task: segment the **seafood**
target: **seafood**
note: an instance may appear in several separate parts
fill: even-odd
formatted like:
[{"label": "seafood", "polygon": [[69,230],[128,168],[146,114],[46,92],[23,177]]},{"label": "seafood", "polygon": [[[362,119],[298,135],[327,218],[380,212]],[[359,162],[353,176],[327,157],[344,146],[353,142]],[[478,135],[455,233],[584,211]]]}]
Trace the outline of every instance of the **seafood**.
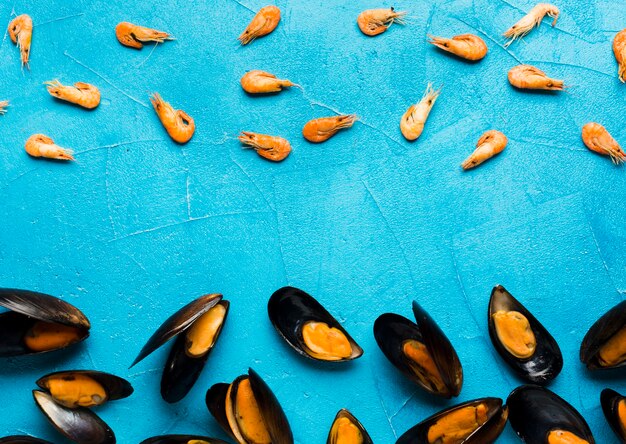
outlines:
[{"label": "seafood", "polygon": [[607,389],[602,390],[600,399],[603,412],[606,419],[609,424],[622,443],[626,443],[626,397],[611,389]]},{"label": "seafood", "polygon": [[448,38],[428,35],[430,43],[443,50],[470,61],[477,61],[482,59],[486,56],[488,49],[483,39],[473,34],[463,34]]},{"label": "seafood", "polygon": [[602,125],[594,122],[590,122],[583,126],[582,133],[582,138],[585,145],[591,150],[600,154],[610,156],[613,163],[618,165],[626,161],[626,154],[622,149],[618,143]]},{"label": "seafood", "polygon": [[174,40],[168,33],[145,27],[136,25],[128,22],[120,22],[115,29],[117,39],[122,45],[137,49],[143,49],[143,43],[155,42],[158,43],[163,43],[167,40]]},{"label": "seafood", "polygon": [[98,88],[90,84],[82,82],[76,82],[73,86],[63,85],[57,80],[45,82],[48,91],[53,97],[90,109],[96,108],[100,102],[100,92]]},{"label": "seafood", "polygon": [[149,98],[162,124],[171,138],[178,143],[183,144],[189,141],[192,137],[195,131],[195,124],[194,119],[182,110],[174,110],[169,103],[164,101],[158,93],[155,93]]},{"label": "seafood", "polygon": [[260,156],[271,161],[278,162],[283,160],[291,153],[291,145],[286,139],[279,137],[243,131],[239,136],[240,142],[247,146],[244,148],[253,148],[257,153]]},{"label": "seafood", "polygon": [[508,77],[510,84],[520,89],[543,90],[552,90],[561,91],[565,89],[564,81],[550,78],[542,70],[530,65],[519,65],[509,70]]},{"label": "seafood", "polygon": [[296,86],[297,88],[298,85],[286,79],[278,79],[274,74],[259,70],[253,70],[248,72],[241,78],[240,82],[243,89],[250,94],[264,94],[280,92],[285,88]]},{"label": "seafood", "polygon": [[73,151],[56,145],[50,137],[42,134],[35,134],[28,138],[25,144],[25,149],[28,154],[33,157],[40,157],[58,160],[74,160]]},{"label": "seafood", "polygon": [[357,115],[351,114],[353,115],[342,115],[315,119],[311,120],[304,125],[302,133],[305,139],[311,142],[316,143],[324,142],[336,134],[339,130],[352,127],[357,119]]},{"label": "seafood", "polygon": [[337,414],[330,429],[326,444],[373,444],[373,441],[361,423],[346,409],[341,409]]},{"label": "seafood", "polygon": [[358,15],[357,22],[359,28],[365,35],[374,36],[384,33],[393,23],[403,24],[405,23],[404,19],[407,13],[403,11],[399,12],[395,11],[393,7],[390,8],[374,9],[365,10]]},{"label": "seafood", "polygon": [[276,6],[270,5],[260,9],[252,20],[243,32],[238,38],[242,45],[247,45],[257,38],[271,33],[278,25],[280,21],[281,15],[280,9]]},{"label": "seafood", "polygon": [[626,82],[626,28],[618,33],[616,35],[613,42],[613,49],[618,66],[618,72],[619,78],[622,83]]},{"label": "seafood", "polygon": [[0,101],[0,115],[5,114],[6,112],[7,107],[9,106],[9,101],[7,100],[3,100],[5,101]]},{"label": "seafood", "polygon": [[216,438],[192,435],[165,435],[148,438],[139,444],[229,444],[222,440]]},{"label": "seafood", "polygon": [[502,132],[495,130],[491,130],[484,133],[480,138],[477,143],[475,151],[466,159],[462,162],[461,167],[465,170],[467,170],[475,167],[503,151],[507,145],[508,141],[507,137]]},{"label": "seafood", "polygon": [[420,137],[427,119],[442,89],[434,90],[431,83],[429,83],[423,96],[419,103],[411,105],[402,117],[400,124],[400,128],[403,135],[408,141],[413,141]]},{"label": "seafood", "polygon": [[29,60],[31,43],[32,39],[33,25],[31,17],[25,14],[23,14],[14,18],[8,25],[8,33],[12,42],[17,45],[20,52],[22,67],[26,65],[27,69]]},{"label": "seafood", "polygon": [[14,435],[12,436],[8,436],[0,438],[0,444],[53,444],[48,441],[26,435]]},{"label": "seafood", "polygon": [[622,301],[607,312],[594,323],[588,331],[583,339],[580,350],[580,361],[585,364],[589,370],[614,368],[626,366],[626,301]]},{"label": "seafood", "polygon": [[302,290],[292,287],[283,287],[273,293],[268,302],[268,312],[270,320],[276,330],[297,353],[312,359],[322,361],[346,361],[358,358],[363,354],[363,350],[331,314],[318,302],[311,296]]},{"label": "seafood", "polygon": [[538,27],[543,19],[546,15],[554,19],[552,23],[552,28],[556,25],[560,12],[556,6],[546,3],[539,3],[526,15],[504,33],[504,37],[509,39],[504,46],[508,47],[512,42],[525,36],[535,27]]}]

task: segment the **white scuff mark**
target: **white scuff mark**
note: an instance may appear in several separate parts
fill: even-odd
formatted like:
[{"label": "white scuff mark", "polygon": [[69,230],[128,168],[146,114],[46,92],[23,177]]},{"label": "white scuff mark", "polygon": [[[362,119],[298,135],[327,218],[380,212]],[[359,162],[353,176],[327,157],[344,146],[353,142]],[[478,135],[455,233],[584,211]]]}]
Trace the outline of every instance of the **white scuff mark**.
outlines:
[{"label": "white scuff mark", "polygon": [[136,139],[138,140],[123,141],[91,148],[81,151],[77,151],[76,154],[82,154],[98,150],[115,148],[117,147],[135,144],[141,143],[158,142],[164,142],[164,139]]},{"label": "white scuff mark", "polygon": [[82,12],[80,13],[74,14],[57,18],[53,19],[33,25],[33,27],[42,26],[48,24],[65,20],[82,16],[85,14]]},{"label": "white scuff mark", "polygon": [[385,405],[376,376],[374,373],[374,366],[370,365],[370,368],[372,373],[372,377],[374,381],[374,384],[379,401],[387,421],[390,428],[392,432],[394,437],[394,441],[398,439],[397,433],[394,427],[392,422],[392,418],[389,414]]},{"label": "white scuff mark", "polygon": [[602,263],[608,277],[614,287],[618,293],[622,294],[625,292],[618,288],[611,274],[610,270],[606,261],[603,256],[599,243],[596,237],[591,223],[587,216],[585,216],[588,226],[590,232],[595,246],[599,257]]},{"label": "white scuff mark", "polygon": [[563,66],[569,67],[586,70],[592,72],[606,76],[612,78],[617,77],[613,74],[610,74],[602,71],[591,68],[586,66],[566,63],[553,61],[536,60],[532,60],[527,62],[529,64],[545,64]]},{"label": "white scuff mark", "polygon": [[154,51],[159,44],[159,42],[156,42],[153,46],[147,57],[139,64],[135,66],[135,68],[139,68],[143,66],[151,57]]},{"label": "white scuff mark", "polygon": [[230,157],[232,162],[236,165],[252,184],[254,186],[265,202],[267,206],[271,211],[275,211],[274,207],[270,204],[265,195],[260,188],[252,178],[245,170],[237,160],[233,157],[233,156],[231,152]]}]

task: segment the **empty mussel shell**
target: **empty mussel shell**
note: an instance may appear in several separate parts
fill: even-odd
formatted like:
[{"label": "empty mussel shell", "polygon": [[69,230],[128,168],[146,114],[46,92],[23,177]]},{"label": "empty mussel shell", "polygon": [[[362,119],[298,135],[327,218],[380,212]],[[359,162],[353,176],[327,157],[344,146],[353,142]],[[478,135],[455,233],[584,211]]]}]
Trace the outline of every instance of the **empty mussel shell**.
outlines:
[{"label": "empty mussel shell", "polygon": [[346,361],[355,359],[363,355],[363,350],[331,314],[317,301],[311,296],[302,290],[292,287],[283,287],[273,293],[268,302],[268,312],[270,320],[277,331],[295,351],[304,356],[321,361]]},{"label": "empty mussel shell", "polygon": [[114,444],[116,440],[113,432],[105,422],[89,409],[85,408],[70,409],[57,403],[51,395],[42,391],[34,390],[33,395],[36,403],[40,409],[55,428],[68,439],[78,444]]},{"label": "empty mussel shell", "polygon": [[252,444],[261,442],[276,444],[293,444],[294,440],[290,426],[281,406],[272,391],[256,372],[249,368],[247,375],[240,376],[234,380],[232,384],[219,383],[211,387],[206,393],[206,403],[209,411],[223,429],[240,444]]},{"label": "empty mussel shell", "polygon": [[391,313],[386,313],[378,317],[374,325],[374,336],[381,350],[390,362],[406,376],[430,393],[447,398],[459,395],[463,381],[463,374],[462,367],[457,354],[447,337],[425,310],[414,301],[412,307],[416,321],[415,323],[402,316]]},{"label": "empty mussel shell", "polygon": [[502,285],[497,285],[492,289],[488,312],[488,327],[491,340],[495,348],[504,361],[522,378],[532,383],[544,384],[555,378],[561,371],[563,364],[562,354],[556,341],[537,319],[515,298]]},{"label": "empty mussel shell", "polygon": [[361,423],[346,409],[341,409],[337,414],[330,429],[326,444],[373,444],[373,441]]},{"label": "empty mussel shell", "polygon": [[621,367],[626,365],[626,301],[622,301],[607,312],[593,324],[583,339],[580,350],[580,360],[586,365],[589,370],[606,369]]},{"label": "empty mussel shell", "polygon": [[582,444],[595,444],[594,438],[585,420],[576,409],[560,397],[551,391],[543,387],[535,385],[524,385],[514,389],[507,399],[507,406],[509,410],[509,422],[514,430],[523,442],[532,443],[565,444],[571,443]]},{"label": "empty mussel shell", "polygon": [[482,398],[462,403],[444,410],[426,419],[407,431],[397,440],[395,444],[432,444],[447,443],[470,444],[492,444],[502,432],[507,422],[507,408],[503,406],[502,400],[498,398]]},{"label": "empty mussel shell", "polygon": [[601,393],[601,404],[604,415],[609,424],[622,443],[626,443],[626,397],[611,389],[606,388]]},{"label": "empty mussel shell", "polygon": [[26,290],[12,289],[0,289],[0,306],[10,310],[0,314],[0,357],[14,356],[47,352],[57,350],[82,341],[89,336],[90,323],[84,314],[77,308],[70,304],[55,297],[41,293]]},{"label": "empty mussel shell", "polygon": [[0,444],[53,444],[48,441],[26,435],[14,435],[0,438]]},{"label": "empty mussel shell", "polygon": [[167,435],[152,437],[145,440],[139,444],[229,444],[222,440],[215,438],[202,436],[192,435]]}]

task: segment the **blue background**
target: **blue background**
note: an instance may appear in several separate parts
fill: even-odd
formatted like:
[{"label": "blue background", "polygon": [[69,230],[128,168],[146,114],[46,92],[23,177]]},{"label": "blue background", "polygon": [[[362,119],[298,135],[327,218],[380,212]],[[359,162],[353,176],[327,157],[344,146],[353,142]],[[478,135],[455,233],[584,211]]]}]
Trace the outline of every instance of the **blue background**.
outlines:
[{"label": "blue background", "polygon": [[[93,368],[129,378],[136,394],[98,409],[123,444],[166,433],[193,433],[225,437],[203,405],[205,390],[215,382],[232,380],[251,366],[265,378],[283,405],[298,443],[323,443],[337,409],[348,408],[362,421],[376,443],[388,443],[414,424],[448,405],[482,396],[504,397],[520,383],[493,351],[486,330],[486,310],[491,287],[500,282],[528,307],[556,337],[564,353],[565,369],[550,387],[572,403],[587,418],[599,443],[617,442],[604,422],[599,405],[599,391],[607,385],[625,392],[623,374],[590,375],[578,361],[578,345],[591,323],[623,298],[626,290],[625,171],[587,150],[580,140],[581,127],[590,120],[604,124],[617,140],[626,145],[624,118],[626,86],[619,83],[611,45],[614,34],[626,26],[626,2],[558,0],[563,15],[554,30],[548,22],[505,51],[501,34],[535,4],[529,0],[400,1],[393,6],[410,12],[409,22],[373,39],[361,35],[354,21],[361,10],[391,4],[332,0],[276,1],[284,14],[276,32],[243,48],[236,38],[265,0],[132,2],[113,1],[35,2],[2,0],[0,10],[4,24],[15,14],[29,13],[35,22],[30,71],[20,71],[18,51],[5,34],[0,47],[0,98],[12,101],[8,114],[0,118],[0,284],[54,294],[80,307],[92,321],[92,336],[82,345],[59,353],[3,360],[0,364],[0,434],[27,433],[62,441],[36,409],[30,393],[38,376],[60,369]],[[464,367],[465,384],[458,400],[433,400],[399,375],[377,348],[371,330],[376,317],[387,310],[409,317],[413,298],[431,313],[455,345]],[[158,325],[188,301],[209,292],[221,292],[232,303],[228,322],[194,390],[180,404],[168,405],[159,398],[159,379],[169,347],[164,347],[129,371],[129,364]],[[296,355],[278,338],[266,316],[266,301],[274,290],[288,283],[314,294],[344,325],[366,351],[362,359],[343,365],[320,365]],[[190,144],[179,146],[170,141],[147,100],[154,91],[195,118],[197,130]],[[469,32],[483,36],[491,51],[481,63],[467,64],[426,44],[426,33],[448,36]],[[564,94],[536,94],[512,89],[505,73],[521,61],[532,63],[571,86]],[[419,100],[429,80],[444,88],[417,143],[404,142],[397,123],[409,105]],[[99,108],[90,112],[53,100],[41,83],[56,78],[67,84],[82,80],[99,86],[103,99]],[[268,163],[236,142],[240,130],[280,135],[292,141],[293,153],[281,164]],[[309,144],[299,135],[305,121],[337,112],[358,114],[361,122],[322,145]],[[121,46],[114,37],[114,25],[125,20],[170,32],[177,40],[138,51]],[[304,86],[269,97],[247,97],[238,80],[249,69],[264,69]],[[509,136],[509,147],[499,156],[469,173],[458,168],[483,132],[494,127]],[[76,163],[56,163],[29,158],[22,148],[27,137],[40,132],[76,151]],[[499,442],[518,442],[509,426]]]}]

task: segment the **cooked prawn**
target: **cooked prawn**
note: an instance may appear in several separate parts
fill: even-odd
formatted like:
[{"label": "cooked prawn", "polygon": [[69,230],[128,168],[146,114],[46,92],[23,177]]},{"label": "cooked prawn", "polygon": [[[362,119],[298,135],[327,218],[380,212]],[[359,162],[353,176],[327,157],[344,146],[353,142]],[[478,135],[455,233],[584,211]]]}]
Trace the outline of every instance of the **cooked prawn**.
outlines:
[{"label": "cooked prawn", "polygon": [[509,70],[508,77],[510,84],[521,89],[548,90],[555,90],[560,91],[564,90],[565,86],[563,80],[553,79],[548,77],[545,72],[531,65],[519,65]]},{"label": "cooked prawn", "polygon": [[3,100],[5,101],[0,101],[0,115],[5,114],[9,105],[9,101],[7,100]]},{"label": "cooked prawn", "polygon": [[626,82],[626,29],[625,29],[616,34],[613,43],[613,50],[619,67],[618,72],[621,82]]},{"label": "cooked prawn", "polygon": [[311,142],[317,143],[326,141],[337,133],[341,129],[352,127],[357,119],[357,115],[351,114],[353,115],[342,115],[322,118],[314,119],[306,123],[302,130],[304,138]]},{"label": "cooked prawn", "polygon": [[239,140],[249,148],[253,148],[259,156],[272,161],[277,162],[284,160],[291,153],[291,145],[286,139],[279,137],[243,131],[239,136]]},{"label": "cooked prawn", "polygon": [[175,142],[183,144],[189,141],[192,137],[195,131],[195,121],[188,114],[181,110],[174,110],[169,103],[164,101],[158,93],[155,93],[149,98],[161,122],[169,135]]},{"label": "cooked prawn", "polygon": [[100,102],[100,92],[98,88],[90,84],[82,82],[76,82],[73,86],[61,84],[58,80],[54,80],[46,82],[48,92],[53,96],[59,99],[90,109],[96,108]]},{"label": "cooked prawn", "polygon": [[443,50],[470,61],[475,61],[480,60],[486,56],[488,49],[483,39],[473,34],[463,34],[448,38],[440,37],[428,35],[430,43]]},{"label": "cooked prawn", "polygon": [[17,45],[18,49],[20,50],[22,67],[25,65],[28,67],[33,28],[32,20],[30,16],[25,14],[23,14],[14,18],[8,25],[8,33],[12,42]]},{"label": "cooked prawn", "polygon": [[40,157],[58,160],[74,160],[73,151],[56,145],[52,139],[42,134],[34,134],[25,142],[25,151],[31,156],[36,157]]},{"label": "cooked prawn", "polygon": [[411,105],[402,117],[400,124],[400,128],[403,135],[408,141],[413,141],[420,137],[429,114],[437,99],[442,89],[434,90],[431,83],[429,83],[423,96],[419,103]]},{"label": "cooked prawn", "polygon": [[243,89],[250,94],[263,94],[279,92],[284,88],[295,86],[300,86],[286,79],[278,79],[274,74],[259,70],[253,70],[248,72],[241,78],[240,82]]},{"label": "cooked prawn", "polygon": [[242,45],[246,45],[259,37],[261,37],[271,33],[276,28],[280,21],[281,15],[280,9],[275,6],[266,6],[261,8],[243,32],[238,38]]},{"label": "cooked prawn", "polygon": [[139,49],[143,48],[143,43],[153,42],[162,43],[167,40],[174,40],[168,33],[145,27],[136,25],[128,22],[120,22],[115,29],[117,39],[122,45],[133,48]]},{"label": "cooked prawn", "polygon": [[609,156],[614,164],[620,164],[626,161],[626,155],[618,143],[602,125],[594,122],[590,122],[583,126],[582,133],[582,138],[585,145],[591,150],[600,154]]},{"label": "cooked prawn", "polygon": [[536,26],[538,27],[543,19],[546,15],[554,19],[552,23],[553,28],[556,25],[560,12],[558,7],[547,3],[539,3],[526,15],[504,33],[504,37],[511,39],[506,42],[504,46],[507,47],[514,41],[525,36]]},{"label": "cooked prawn", "polygon": [[404,20],[407,13],[406,11],[396,12],[393,7],[388,9],[374,9],[366,10],[360,13],[357,19],[357,23],[360,29],[365,35],[374,36],[384,33],[393,23],[405,24]]},{"label": "cooked prawn", "polygon": [[464,170],[467,170],[475,167],[487,160],[503,151],[507,145],[508,141],[507,137],[502,132],[495,130],[490,130],[483,134],[478,141],[475,150],[461,165]]}]

